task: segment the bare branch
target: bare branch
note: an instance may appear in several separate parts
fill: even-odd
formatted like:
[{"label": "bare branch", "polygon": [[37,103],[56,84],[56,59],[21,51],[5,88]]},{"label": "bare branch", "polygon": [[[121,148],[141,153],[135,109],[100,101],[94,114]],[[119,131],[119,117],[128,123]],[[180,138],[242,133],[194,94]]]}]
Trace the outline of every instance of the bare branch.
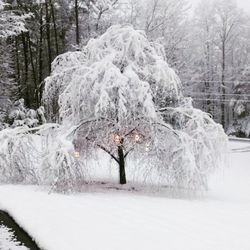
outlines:
[{"label": "bare branch", "polygon": [[119,165],[119,160],[107,149],[103,146],[98,144],[97,145],[98,147],[110,155],[112,159],[113,158]]}]

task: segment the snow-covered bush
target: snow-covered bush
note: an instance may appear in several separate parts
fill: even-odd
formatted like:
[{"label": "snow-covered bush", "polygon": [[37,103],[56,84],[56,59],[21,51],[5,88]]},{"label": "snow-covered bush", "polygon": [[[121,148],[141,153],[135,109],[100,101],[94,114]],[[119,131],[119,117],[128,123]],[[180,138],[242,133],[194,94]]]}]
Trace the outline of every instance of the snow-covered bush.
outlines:
[{"label": "snow-covered bush", "polygon": [[[44,96],[47,110],[52,105],[54,98],[58,98],[60,120],[64,128],[72,129],[72,136],[75,146],[83,159],[90,158],[93,152],[100,148],[119,164],[120,184],[126,183],[125,164],[127,157],[140,159],[142,172],[147,174],[156,173],[162,177],[160,182],[172,186],[194,188],[205,187],[208,174],[223,163],[223,151],[226,147],[227,139],[221,126],[217,124],[206,114],[193,108],[190,102],[182,96],[180,79],[168,65],[164,58],[158,45],[150,43],[142,31],[136,31],[130,26],[112,26],[99,39],[93,39],[80,51],[67,53],[58,57],[54,62],[51,76],[46,79]],[[52,117],[56,114],[52,112],[48,112]]]},{"label": "snow-covered bush", "polygon": [[65,192],[78,189],[81,185],[83,181],[83,172],[80,168],[79,160],[74,157],[74,148],[72,143],[65,138],[65,133],[60,128],[58,124],[45,124],[44,108],[41,107],[36,110],[25,108],[23,99],[15,102],[13,106],[8,113],[5,118],[9,123],[9,128],[3,125],[3,129],[0,133],[0,183],[15,183],[34,184],[51,185],[52,189]]},{"label": "snow-covered bush", "polygon": [[27,109],[24,104],[24,99],[19,99],[21,100],[16,101],[13,106],[8,115],[8,121],[11,127],[26,126],[31,127],[35,127],[39,125],[44,124],[46,121],[44,113],[44,107],[40,107],[36,110],[31,109]]},{"label": "snow-covered bush", "polygon": [[84,181],[84,175],[86,172],[86,167],[84,170],[84,164],[79,159],[75,157],[74,152],[74,147],[72,143],[66,139],[66,134],[62,134],[62,129],[57,124],[57,128],[53,127],[49,129],[40,129],[38,133],[43,138],[42,157],[41,165],[40,169],[42,172],[41,176],[43,177],[43,184],[52,185],[52,189],[62,192],[75,191],[79,189],[82,185]]},{"label": "snow-covered bush", "polygon": [[233,111],[233,121],[230,125],[227,132],[230,135],[232,135],[240,137],[249,137],[250,139],[250,110],[249,95],[250,97],[249,85],[248,81],[250,80],[250,67],[248,66],[243,70],[242,75],[240,81],[235,83],[234,86],[234,94],[235,98],[231,99],[230,106],[232,107]]},{"label": "snow-covered bush", "polygon": [[0,181],[10,183],[37,183],[37,177],[35,171],[35,166],[34,161],[38,160],[36,148],[34,141],[33,135],[27,132],[27,128],[22,127],[18,127],[14,129],[8,128],[0,131],[0,139],[1,143],[0,148]]},{"label": "snow-covered bush", "polygon": [[18,183],[31,184],[52,185],[53,190],[64,191],[68,191],[77,189],[83,181],[83,175],[78,159],[74,157],[74,151],[73,144],[64,139],[58,124],[47,124],[34,128],[30,128],[27,126],[19,126],[15,128],[10,128],[0,131],[0,139],[1,143],[0,148],[0,183]]},{"label": "snow-covered bush", "polygon": [[250,138],[250,115],[245,117],[244,117],[237,119],[239,120],[234,120],[234,121],[229,127],[227,131],[227,134],[233,136],[245,138]]}]

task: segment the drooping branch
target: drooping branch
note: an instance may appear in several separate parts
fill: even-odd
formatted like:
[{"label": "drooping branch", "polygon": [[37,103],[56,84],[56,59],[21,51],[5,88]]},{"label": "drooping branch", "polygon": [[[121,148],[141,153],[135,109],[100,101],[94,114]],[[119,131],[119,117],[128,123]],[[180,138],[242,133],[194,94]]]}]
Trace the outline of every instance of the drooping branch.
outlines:
[{"label": "drooping branch", "polygon": [[168,111],[172,111],[180,113],[186,116],[191,119],[194,118],[192,116],[188,115],[188,114],[181,111],[175,108],[169,107],[164,107],[166,108],[162,108],[157,111],[162,113]]},{"label": "drooping branch", "polygon": [[105,120],[111,122],[112,122],[111,120],[103,117],[98,117],[100,118],[91,118],[85,119],[80,121],[78,125],[74,126],[70,132],[69,131],[68,135],[76,133],[77,131],[78,130],[84,125],[91,122],[95,122],[99,120]]}]

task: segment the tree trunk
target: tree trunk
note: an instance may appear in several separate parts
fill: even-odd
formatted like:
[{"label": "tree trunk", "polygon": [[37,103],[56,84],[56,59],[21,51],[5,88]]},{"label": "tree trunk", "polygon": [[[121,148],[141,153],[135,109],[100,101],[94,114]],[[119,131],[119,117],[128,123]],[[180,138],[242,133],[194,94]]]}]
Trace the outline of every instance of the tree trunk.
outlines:
[{"label": "tree trunk", "polygon": [[125,160],[124,153],[122,145],[119,145],[118,148],[118,154],[119,166],[119,170],[120,184],[126,184],[126,180],[125,165]]},{"label": "tree trunk", "polygon": [[80,43],[80,39],[79,24],[79,20],[78,5],[78,0],[75,0],[75,16],[76,32],[76,44],[79,45]]},{"label": "tree trunk", "polygon": [[[206,99],[206,112],[211,113],[211,104],[210,97],[211,99],[210,92],[210,83],[211,79],[210,74],[210,43],[208,40],[206,43],[206,74],[205,89],[205,93],[207,93]],[[209,33],[209,29],[207,25],[207,33]]]},{"label": "tree trunk", "polygon": [[224,128],[225,128],[225,98],[225,65],[226,67],[225,62],[225,42],[223,39],[222,44],[222,67],[221,84],[222,99],[221,102],[221,123]]},{"label": "tree trunk", "polygon": [[53,25],[55,39],[56,55],[56,56],[59,55],[59,46],[58,42],[57,27],[55,15],[54,8],[52,1],[53,0],[49,0],[51,10]]},{"label": "tree trunk", "polygon": [[50,33],[50,19],[49,8],[47,0],[45,2],[46,19],[46,31],[47,39],[48,55],[48,59],[49,73],[51,73],[51,69],[52,57],[51,40]]},{"label": "tree trunk", "polygon": [[21,92],[21,82],[20,67],[19,54],[19,50],[18,37],[15,37],[15,54],[16,70],[16,81],[18,84],[18,95],[20,99],[22,93]]},{"label": "tree trunk", "polygon": [[27,35],[29,50],[30,55],[30,59],[32,70],[33,79],[34,83],[35,93],[35,100],[36,106],[38,109],[39,105],[38,90],[37,80],[36,71],[37,73],[34,63],[32,48],[30,36],[28,31]]},{"label": "tree trunk", "polygon": [[39,106],[41,103],[43,88],[42,89],[43,72],[43,7],[41,2],[40,6],[40,10],[39,31],[39,60],[38,58],[39,68],[38,80],[39,86]]},{"label": "tree trunk", "polygon": [[26,39],[26,35],[23,31],[21,34],[22,40],[23,49],[24,63],[24,75],[23,82],[25,90],[25,95],[24,93],[25,99],[25,100],[27,107],[30,107],[29,89],[28,82],[28,45]]}]

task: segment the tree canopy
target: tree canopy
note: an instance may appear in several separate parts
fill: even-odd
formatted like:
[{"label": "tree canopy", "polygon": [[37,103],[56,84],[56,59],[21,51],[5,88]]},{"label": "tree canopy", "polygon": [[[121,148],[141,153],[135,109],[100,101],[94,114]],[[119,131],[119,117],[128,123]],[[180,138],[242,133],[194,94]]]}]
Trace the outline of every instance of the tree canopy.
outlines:
[{"label": "tree canopy", "polygon": [[[72,130],[72,137],[76,148],[80,151],[81,157],[88,157],[99,148],[106,152],[121,166],[121,157],[124,165],[128,156],[141,159],[141,165],[152,173],[158,172],[163,177],[161,181],[173,186],[197,187],[206,186],[206,179],[209,173],[221,164],[226,143],[226,137],[221,126],[216,124],[207,114],[193,108],[189,98],[183,98],[180,81],[174,70],[170,68],[164,58],[161,46],[148,40],[144,32],[135,30],[129,25],[117,25],[109,28],[105,34],[96,39],[93,39],[79,51],[66,53],[56,58],[52,65],[52,75],[45,80],[45,91],[44,96],[48,112],[52,119],[57,111],[59,119],[65,128]],[[52,108],[58,102],[58,108]]]}]

